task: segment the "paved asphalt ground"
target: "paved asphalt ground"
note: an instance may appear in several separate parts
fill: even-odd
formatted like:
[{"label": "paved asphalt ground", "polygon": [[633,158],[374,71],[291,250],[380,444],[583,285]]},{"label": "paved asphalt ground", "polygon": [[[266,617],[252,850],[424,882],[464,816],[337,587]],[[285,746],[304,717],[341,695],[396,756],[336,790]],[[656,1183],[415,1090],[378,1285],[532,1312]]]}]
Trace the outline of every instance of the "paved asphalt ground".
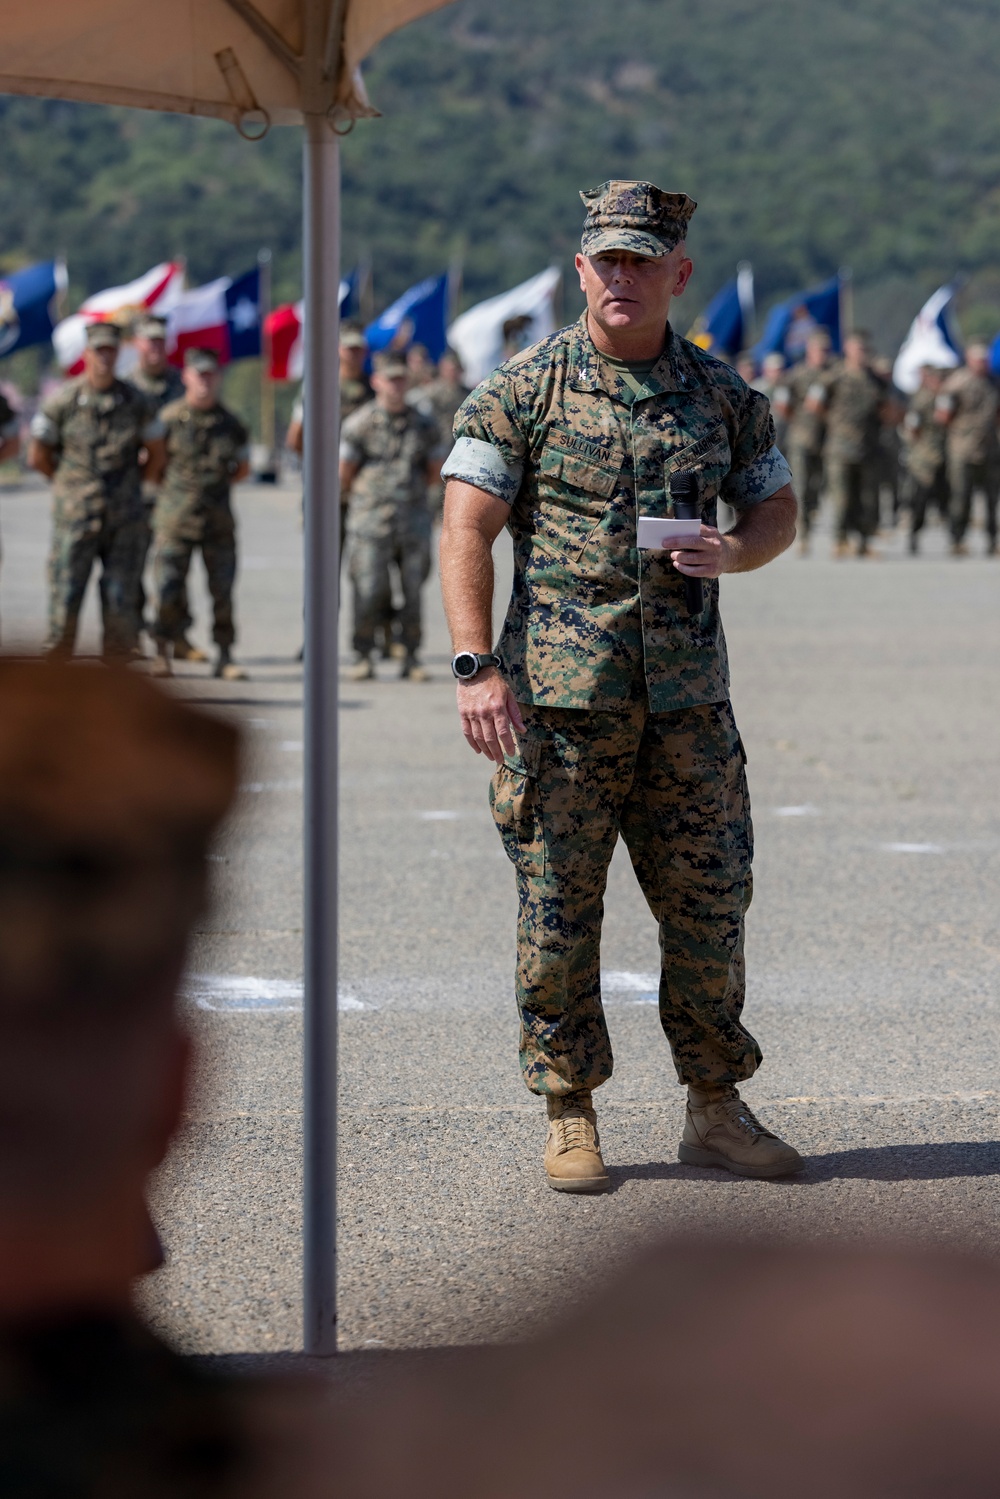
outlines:
[{"label": "paved asphalt ground", "polygon": [[[507,1338],[572,1296],[588,1274],[616,1264],[639,1237],[697,1224],[816,1237],[864,1232],[925,1238],[958,1237],[992,1251],[1000,1207],[1000,773],[1000,561],[946,559],[940,529],[915,561],[892,536],[878,561],[831,562],[827,534],[808,560],[791,553],[763,572],[723,582],[737,714],[747,747],[757,836],[756,895],[749,919],[749,1025],[764,1046],[765,1066],[744,1092],[754,1108],[808,1157],[808,1171],[793,1183],[750,1183],[676,1162],[683,1103],[657,1023],[655,930],[625,857],[615,857],[608,896],[603,965],[618,1070],[598,1098],[613,1193],[590,1201],[551,1193],[542,1178],[543,1110],[518,1081],[513,983],[514,882],[486,808],[487,768],[459,738],[436,585],[427,587],[429,685],[398,683],[387,665],[376,683],[343,685],[341,1320],[345,1348],[411,1349]],[[240,489],[239,649],[251,680],[216,684],[201,667],[182,667],[176,688],[246,728],[245,792],[216,853],[217,898],[193,946],[188,1002],[203,1064],[185,1135],[159,1177],[156,1210],[170,1259],[147,1289],[152,1317],[185,1348],[206,1353],[262,1353],[300,1347],[301,772],[300,547],[298,491],[293,487]],[[40,483],[0,492],[4,557],[0,593],[5,648],[36,646],[42,637],[48,500]],[[207,642],[201,578],[197,639]],[[83,645],[95,642],[92,600]]]}]

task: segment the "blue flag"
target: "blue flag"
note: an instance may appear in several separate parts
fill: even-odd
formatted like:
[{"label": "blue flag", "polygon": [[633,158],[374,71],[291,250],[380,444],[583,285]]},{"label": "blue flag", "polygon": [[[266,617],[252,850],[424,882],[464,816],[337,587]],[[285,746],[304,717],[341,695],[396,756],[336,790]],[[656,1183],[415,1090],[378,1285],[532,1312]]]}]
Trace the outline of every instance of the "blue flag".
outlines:
[{"label": "blue flag", "polygon": [[447,273],[439,277],[430,278],[409,289],[365,329],[365,336],[370,350],[374,353],[392,346],[396,350],[404,350],[414,343],[423,344],[432,359],[437,363],[447,346],[448,287],[450,278]]},{"label": "blue flag", "polygon": [[233,280],[225,292],[225,297],[229,344],[229,357],[231,361],[259,356],[262,350],[260,292],[260,271],[256,268]]},{"label": "blue flag", "polygon": [[360,297],[362,274],[361,267],[356,267],[340,282],[339,297],[339,306],[340,316],[342,320],[358,318],[360,308]]},{"label": "blue flag", "polygon": [[688,336],[693,341],[713,354],[733,358],[742,350],[751,332],[754,310],[752,269],[748,263],[741,263],[737,275],[718,292],[705,309]]},{"label": "blue flag", "polygon": [[804,357],[806,343],[810,334],[819,327],[829,332],[834,352],[841,352],[840,300],[841,282],[838,276],[818,287],[780,303],[770,312],[761,338],[753,350],[754,359],[759,365],[767,354],[781,352],[790,366]]},{"label": "blue flag", "polygon": [[56,314],[56,296],[66,288],[66,270],[61,261],[48,261],[25,268],[0,279],[0,358],[20,349],[48,342],[58,318]]}]

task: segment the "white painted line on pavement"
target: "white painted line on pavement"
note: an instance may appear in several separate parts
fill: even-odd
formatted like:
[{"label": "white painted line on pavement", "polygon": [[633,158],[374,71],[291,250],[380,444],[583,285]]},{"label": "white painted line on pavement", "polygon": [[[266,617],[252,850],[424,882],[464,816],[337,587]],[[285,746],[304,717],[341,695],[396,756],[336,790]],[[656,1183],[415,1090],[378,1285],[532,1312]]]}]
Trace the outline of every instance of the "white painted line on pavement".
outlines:
[{"label": "white painted line on pavement", "polygon": [[601,983],[602,993],[606,995],[630,995],[623,1003],[641,1005],[653,1005],[658,1003],[659,974],[612,970],[601,970]]},{"label": "white painted line on pavement", "polygon": [[285,740],[280,742],[279,748],[283,751],[288,752],[302,752],[304,748],[304,742],[301,740]]},{"label": "white painted line on pavement", "polygon": [[801,804],[776,807],[772,809],[774,815],[782,817],[792,817],[815,816],[821,815],[821,809],[813,804]]},{"label": "white painted line on pavement", "polygon": [[880,845],[883,850],[897,853],[914,854],[921,854],[942,853],[946,851],[942,845],[930,843],[888,842]]},{"label": "white painted line on pavement", "polygon": [[[217,974],[192,974],[187,976],[182,988],[182,995],[203,1010],[232,1013],[259,1012],[286,1013],[302,1011],[303,987],[302,982],[277,979],[265,979],[253,976]],[[349,993],[341,991],[338,997],[338,1009],[342,1011],[363,1011],[370,1007]]]},{"label": "white painted line on pavement", "polygon": [[239,788],[242,792],[255,794],[270,791],[299,791],[303,789],[303,779],[295,779],[251,782],[243,783]]},{"label": "white painted line on pavement", "polygon": [[458,820],[461,816],[460,812],[453,810],[427,810],[416,813],[417,818],[421,820],[432,821],[443,821]]}]

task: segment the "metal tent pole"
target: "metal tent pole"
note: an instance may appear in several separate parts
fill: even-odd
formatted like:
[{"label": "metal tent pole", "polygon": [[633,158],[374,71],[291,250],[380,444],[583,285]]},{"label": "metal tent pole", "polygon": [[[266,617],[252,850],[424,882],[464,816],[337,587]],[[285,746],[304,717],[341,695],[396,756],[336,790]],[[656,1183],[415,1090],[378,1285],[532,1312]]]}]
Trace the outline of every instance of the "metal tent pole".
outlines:
[{"label": "metal tent pole", "polygon": [[307,1353],[330,1356],[336,1352],[336,1226],[338,718],[339,486],[339,143],[324,113],[305,113],[304,166],[305,415],[304,426],[305,602],[304,693],[305,705],[304,856],[305,865],[304,964],[304,1343]]}]

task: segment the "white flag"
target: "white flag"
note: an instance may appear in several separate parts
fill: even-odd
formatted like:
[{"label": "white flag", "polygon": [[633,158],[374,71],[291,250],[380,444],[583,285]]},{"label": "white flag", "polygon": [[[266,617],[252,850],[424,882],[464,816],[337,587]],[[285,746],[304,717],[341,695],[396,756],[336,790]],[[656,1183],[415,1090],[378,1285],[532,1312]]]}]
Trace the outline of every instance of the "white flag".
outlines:
[{"label": "white flag", "polygon": [[906,338],[898,353],[893,369],[893,381],[898,389],[907,394],[913,394],[919,386],[921,366],[928,365],[943,369],[957,367],[962,361],[959,341],[951,326],[950,308],[957,289],[953,283],[940,288],[930,297],[914,320]]},{"label": "white flag", "polygon": [[505,293],[478,304],[457,318],[448,331],[449,344],[458,354],[462,362],[466,383],[472,386],[481,382],[513,352],[531,345],[555,331],[554,296],[562,274],[559,267],[553,266]]}]

